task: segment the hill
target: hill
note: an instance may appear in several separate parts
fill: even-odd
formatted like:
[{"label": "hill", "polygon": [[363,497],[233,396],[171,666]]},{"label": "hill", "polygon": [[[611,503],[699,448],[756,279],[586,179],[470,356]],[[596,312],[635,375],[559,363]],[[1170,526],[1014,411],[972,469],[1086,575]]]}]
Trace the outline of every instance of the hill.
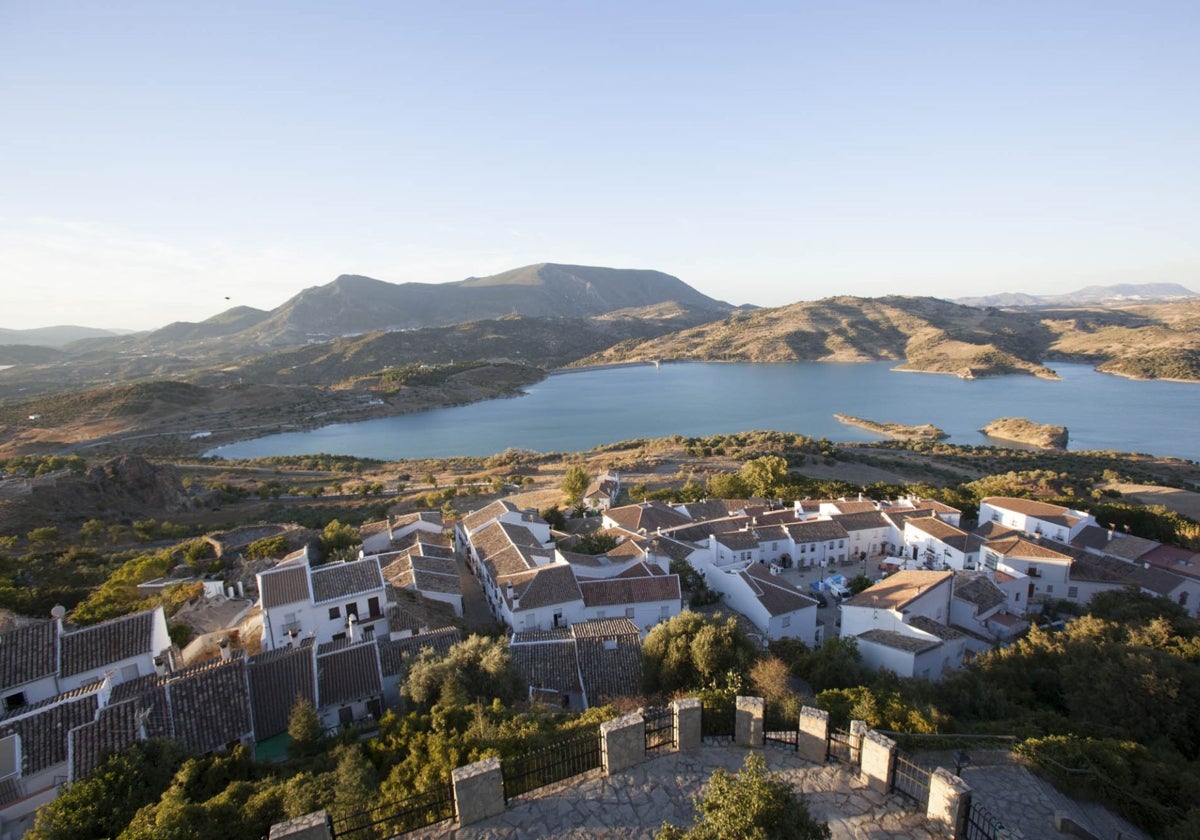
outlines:
[{"label": "hill", "polygon": [[931,298],[890,297],[875,299],[838,297],[769,309],[736,313],[722,320],[647,342],[622,344],[583,360],[583,364],[648,359],[770,362],[804,360],[841,361],[895,360],[905,369],[958,374],[967,377],[1022,372],[1051,378],[1055,374],[1040,363],[1052,340],[1053,332],[1035,318],[993,310],[981,310]]},{"label": "hill", "polygon": [[1050,306],[1077,306],[1177,300],[1196,297],[1196,293],[1179,284],[1171,283],[1147,283],[1143,284],[1092,285],[1066,294],[1054,295],[1033,295],[1021,293],[1003,293],[985,296],[958,298],[954,302],[977,307],[995,307],[1032,308]]},{"label": "hill", "polygon": [[0,328],[0,344],[8,344],[44,347],[62,347],[75,341],[91,338],[110,338],[122,334],[116,331],[72,325],[62,325],[41,328],[21,329]]}]

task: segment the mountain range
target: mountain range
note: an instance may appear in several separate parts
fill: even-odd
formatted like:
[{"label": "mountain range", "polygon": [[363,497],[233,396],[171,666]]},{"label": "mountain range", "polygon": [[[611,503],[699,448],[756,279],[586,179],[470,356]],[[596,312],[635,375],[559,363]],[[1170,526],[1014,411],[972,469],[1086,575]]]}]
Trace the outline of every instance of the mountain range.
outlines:
[{"label": "mountain range", "polygon": [[1005,293],[983,296],[956,298],[954,302],[975,307],[1028,308],[1095,305],[1166,301],[1197,297],[1196,293],[1177,283],[1147,283],[1142,284],[1091,285],[1067,294],[1047,295],[1037,295],[1022,293]]}]

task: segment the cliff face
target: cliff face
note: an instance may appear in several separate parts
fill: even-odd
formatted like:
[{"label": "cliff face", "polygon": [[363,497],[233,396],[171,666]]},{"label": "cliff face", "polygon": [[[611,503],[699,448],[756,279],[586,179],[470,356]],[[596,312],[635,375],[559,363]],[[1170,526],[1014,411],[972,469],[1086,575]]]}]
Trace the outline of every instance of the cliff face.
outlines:
[{"label": "cliff face", "polygon": [[1065,426],[1036,423],[1024,418],[1000,418],[986,425],[981,431],[987,436],[1050,449],[1066,449],[1068,442],[1068,431]]}]

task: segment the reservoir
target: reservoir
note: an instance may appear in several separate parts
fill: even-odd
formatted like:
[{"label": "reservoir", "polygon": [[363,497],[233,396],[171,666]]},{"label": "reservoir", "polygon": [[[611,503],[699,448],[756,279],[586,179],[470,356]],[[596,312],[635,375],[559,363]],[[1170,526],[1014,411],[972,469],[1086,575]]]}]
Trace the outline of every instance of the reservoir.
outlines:
[{"label": "reservoir", "polygon": [[489,455],[511,448],[570,453],[621,440],[682,435],[691,437],[758,429],[794,432],[841,442],[876,442],[881,436],[839,423],[832,415],[838,412],[876,421],[918,425],[930,422],[946,431],[955,445],[995,444],[977,430],[999,417],[1025,417],[1035,422],[1066,425],[1070,450],[1116,450],[1200,460],[1200,384],[1133,380],[1099,373],[1084,364],[1052,364],[1060,382],[1018,375],[965,381],[954,376],[893,371],[893,362],[843,363],[797,362],[776,364],[690,363],[636,366],[562,373],[530,387],[523,396],[274,435],[218,447],[205,454],[227,458],[327,453],[384,459]]}]

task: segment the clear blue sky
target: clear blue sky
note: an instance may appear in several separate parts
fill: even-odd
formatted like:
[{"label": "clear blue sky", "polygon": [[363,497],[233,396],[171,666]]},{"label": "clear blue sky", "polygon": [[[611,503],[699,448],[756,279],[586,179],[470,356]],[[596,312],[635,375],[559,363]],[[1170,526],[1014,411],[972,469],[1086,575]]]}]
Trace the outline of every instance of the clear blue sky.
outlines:
[{"label": "clear blue sky", "polygon": [[1061,292],[1092,283],[1171,281],[1200,289],[1200,2],[1182,2],[901,2],[681,3],[230,2],[2,0],[0,12],[0,327],[18,328],[67,323],[139,329],[205,318],[237,303],[271,309],[298,291],[352,272],[394,282],[443,282],[544,261],[659,269],[729,302],[776,305],[835,294],[927,294],[948,297],[1004,291]]}]

